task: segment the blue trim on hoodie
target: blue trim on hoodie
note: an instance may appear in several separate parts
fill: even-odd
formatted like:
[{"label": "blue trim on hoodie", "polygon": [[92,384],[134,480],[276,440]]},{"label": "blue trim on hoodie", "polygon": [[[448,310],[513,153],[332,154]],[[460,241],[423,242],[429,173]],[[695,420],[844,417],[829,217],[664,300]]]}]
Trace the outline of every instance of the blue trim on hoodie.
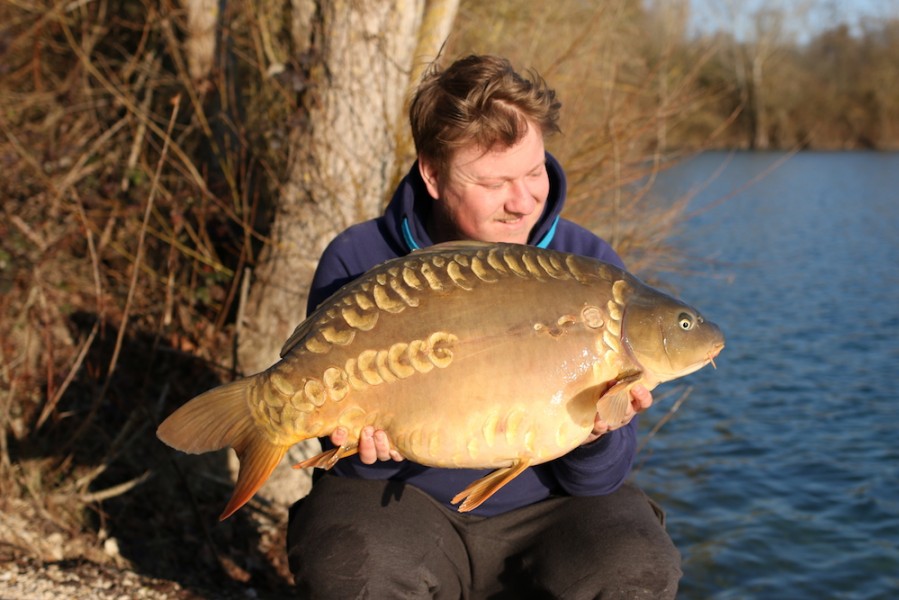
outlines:
[{"label": "blue trim on hoodie", "polygon": [[412,235],[410,227],[408,218],[404,216],[401,224],[403,238],[405,242],[407,247],[410,251],[422,248],[417,243]]},{"label": "blue trim on hoodie", "polygon": [[539,248],[548,248],[555,234],[560,218],[559,216],[556,216],[549,230],[537,244],[534,245]]}]

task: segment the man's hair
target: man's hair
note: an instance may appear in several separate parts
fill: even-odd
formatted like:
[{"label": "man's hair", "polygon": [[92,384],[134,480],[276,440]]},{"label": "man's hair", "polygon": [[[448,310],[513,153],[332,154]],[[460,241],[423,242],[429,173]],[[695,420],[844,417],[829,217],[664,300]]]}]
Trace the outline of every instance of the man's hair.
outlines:
[{"label": "man's hair", "polygon": [[535,71],[528,71],[524,76],[515,71],[508,59],[487,55],[471,55],[456,61],[442,71],[436,61],[425,73],[411,102],[409,111],[412,134],[417,154],[429,161],[441,175],[446,175],[449,163],[455,151],[462,147],[474,144],[485,151],[510,147],[521,140],[527,132],[529,121],[535,123],[545,136],[559,131],[558,121],[561,104],[556,98],[555,93]]}]

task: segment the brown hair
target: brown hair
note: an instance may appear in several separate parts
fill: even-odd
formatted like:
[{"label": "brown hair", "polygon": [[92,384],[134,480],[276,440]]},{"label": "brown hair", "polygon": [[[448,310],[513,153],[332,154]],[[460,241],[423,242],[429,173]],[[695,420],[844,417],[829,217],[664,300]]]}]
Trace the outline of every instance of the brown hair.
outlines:
[{"label": "brown hair", "polygon": [[522,139],[527,131],[529,121],[535,123],[545,136],[559,131],[558,120],[561,103],[555,98],[555,93],[535,71],[528,71],[524,76],[516,72],[507,59],[488,55],[471,55],[456,61],[442,71],[436,62],[425,72],[410,105],[409,114],[413,138],[418,155],[428,160],[441,175],[446,175],[449,163],[455,151],[473,143],[486,151],[499,147],[509,147]]}]

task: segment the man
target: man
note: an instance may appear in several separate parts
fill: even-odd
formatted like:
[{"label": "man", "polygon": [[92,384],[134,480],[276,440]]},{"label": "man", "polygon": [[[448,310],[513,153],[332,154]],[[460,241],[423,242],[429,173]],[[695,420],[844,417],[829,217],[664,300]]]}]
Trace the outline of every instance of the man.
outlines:
[{"label": "man", "polygon": [[[680,574],[679,555],[664,530],[660,510],[634,485],[626,481],[635,454],[636,428],[634,420],[613,430],[597,416],[592,433],[579,448],[553,461],[528,468],[471,513],[458,513],[448,500],[487,471],[432,468],[402,460],[383,431],[362,430],[358,456],[341,460],[330,473],[318,473],[311,493],[293,509],[288,534],[290,564],[301,596],[313,598],[482,598],[490,597],[629,598],[674,598]],[[442,70],[434,66],[424,77],[410,105],[410,120],[418,158],[381,217],[354,226],[339,234],[324,252],[313,281],[309,301],[310,311],[337,289],[378,263],[439,242],[464,239],[527,244],[594,257],[623,267],[621,260],[608,244],[585,229],[560,217],[566,191],[563,170],[544,147],[544,136],[557,132],[560,104],[541,78],[518,75],[506,59],[471,55]],[[631,417],[652,405],[651,393],[641,387],[633,396]],[[323,445],[342,445],[349,433],[339,428]]]}]

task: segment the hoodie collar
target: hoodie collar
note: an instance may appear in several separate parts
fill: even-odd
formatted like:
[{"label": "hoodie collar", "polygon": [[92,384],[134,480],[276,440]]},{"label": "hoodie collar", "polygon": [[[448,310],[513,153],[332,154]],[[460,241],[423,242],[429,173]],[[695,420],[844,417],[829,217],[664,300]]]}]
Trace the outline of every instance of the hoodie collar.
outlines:
[{"label": "hoodie collar", "polygon": [[[385,212],[387,230],[390,235],[408,251],[419,249],[434,245],[424,226],[426,222],[433,200],[428,193],[416,161],[400,184]],[[554,236],[564,203],[567,185],[564,173],[558,161],[547,151],[546,156],[547,171],[550,182],[550,189],[543,212],[530,236],[529,244],[542,248],[547,248]]]}]

